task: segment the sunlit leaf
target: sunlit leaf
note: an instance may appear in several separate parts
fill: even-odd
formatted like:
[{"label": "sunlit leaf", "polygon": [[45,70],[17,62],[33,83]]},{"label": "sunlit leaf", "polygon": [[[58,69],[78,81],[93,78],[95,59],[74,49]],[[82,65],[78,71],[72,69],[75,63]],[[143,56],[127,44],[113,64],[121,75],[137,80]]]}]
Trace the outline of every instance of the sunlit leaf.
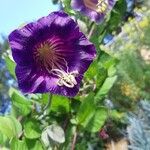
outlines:
[{"label": "sunlit leaf", "polygon": [[20,140],[16,138],[13,138],[11,141],[10,147],[11,145],[11,150],[28,150],[27,146],[24,140]]},{"label": "sunlit leaf", "polygon": [[14,117],[8,116],[2,117],[4,116],[0,116],[0,132],[5,135],[9,138],[18,137],[19,135],[22,131],[22,127],[18,120],[17,121]]},{"label": "sunlit leaf", "polygon": [[10,95],[13,107],[17,108],[17,110],[20,114],[25,116],[26,115],[30,113],[31,112],[32,104],[31,106],[31,101],[30,101],[18,91],[16,89],[12,88],[11,88],[9,92],[9,96]]},{"label": "sunlit leaf", "polygon": [[108,77],[105,81],[100,89],[97,93],[95,97],[95,101],[97,102],[107,94],[115,82],[117,78],[117,76],[112,76],[114,77]]},{"label": "sunlit leaf", "polygon": [[86,130],[90,132],[98,132],[104,124],[107,118],[107,110],[104,108],[98,108],[95,113],[93,117],[91,119],[86,127]]},{"label": "sunlit leaf", "polygon": [[4,145],[3,146],[7,143],[6,142],[8,139],[6,135],[1,133],[0,131],[0,145]]},{"label": "sunlit leaf", "polygon": [[85,127],[86,125],[90,120],[94,114],[95,110],[94,97],[94,93],[90,93],[86,98],[82,100],[82,103],[77,114],[76,119],[78,123],[79,124]]}]

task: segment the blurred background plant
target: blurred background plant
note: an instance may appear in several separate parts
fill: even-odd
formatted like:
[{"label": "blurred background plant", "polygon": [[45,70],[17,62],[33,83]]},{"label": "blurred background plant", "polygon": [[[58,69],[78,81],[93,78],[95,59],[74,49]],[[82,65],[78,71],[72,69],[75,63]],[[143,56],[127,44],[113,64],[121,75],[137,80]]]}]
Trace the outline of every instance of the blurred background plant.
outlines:
[{"label": "blurred background plant", "polygon": [[2,36],[3,41],[4,42],[0,43],[0,78],[1,76],[0,81],[0,114],[6,114],[10,112],[10,106],[11,108],[10,102],[11,104],[10,99],[8,95],[9,88],[12,86],[12,87],[15,86],[16,82],[12,76],[10,74],[6,66],[6,61],[5,63],[4,55],[7,55],[7,51],[9,48],[8,42],[6,37]]},{"label": "blurred background plant", "polygon": [[[137,146],[141,150],[149,150],[150,145],[149,141],[150,137],[148,133],[149,120],[149,113],[150,105],[148,101],[139,101],[142,99],[150,100],[150,13],[149,9],[150,5],[148,1],[140,0],[118,0],[113,10],[107,17],[102,24],[98,25],[94,24],[87,18],[71,9],[70,0],[53,0],[53,3],[63,9],[77,21],[81,29],[97,47],[98,57],[86,73],[81,86],[79,94],[74,98],[70,99],[61,96],[45,94],[36,94],[24,95],[18,91],[14,72],[15,68],[15,64],[11,57],[7,38],[3,38],[3,40],[0,44],[0,110],[0,148],[11,148],[11,150],[18,150],[22,149],[29,150],[55,149],[72,150],[93,150],[104,149],[113,150],[114,148],[120,150],[125,150],[129,148],[133,150],[137,150]],[[130,111],[132,115],[128,115]]]},{"label": "blurred background plant", "polygon": [[127,129],[128,137],[128,138],[130,142],[129,149],[135,150],[139,149],[140,150],[149,150],[150,148],[150,134],[149,130],[150,122],[150,102],[145,100],[141,100],[138,104],[137,108],[134,114],[132,113],[131,112],[128,116],[129,125],[130,124]]}]

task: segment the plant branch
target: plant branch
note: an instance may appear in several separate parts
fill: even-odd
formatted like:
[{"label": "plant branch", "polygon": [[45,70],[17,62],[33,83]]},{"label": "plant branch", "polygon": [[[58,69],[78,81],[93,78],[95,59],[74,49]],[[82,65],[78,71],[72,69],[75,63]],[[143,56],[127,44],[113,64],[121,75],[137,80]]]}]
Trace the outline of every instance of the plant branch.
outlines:
[{"label": "plant branch", "polygon": [[47,114],[46,110],[50,107],[52,98],[52,94],[49,94],[48,102],[47,103],[43,109],[41,113],[42,113],[38,118],[38,120],[42,120],[43,118],[47,116]]},{"label": "plant branch", "polygon": [[49,94],[48,102],[46,106],[44,107],[43,111],[47,110],[50,106],[51,104],[52,94]]},{"label": "plant branch", "polygon": [[95,24],[93,23],[88,34],[87,38],[90,39],[94,32],[95,28]]},{"label": "plant branch", "polygon": [[74,133],[72,142],[71,146],[71,150],[75,150],[75,146],[77,138],[77,131],[75,129],[75,133]]}]

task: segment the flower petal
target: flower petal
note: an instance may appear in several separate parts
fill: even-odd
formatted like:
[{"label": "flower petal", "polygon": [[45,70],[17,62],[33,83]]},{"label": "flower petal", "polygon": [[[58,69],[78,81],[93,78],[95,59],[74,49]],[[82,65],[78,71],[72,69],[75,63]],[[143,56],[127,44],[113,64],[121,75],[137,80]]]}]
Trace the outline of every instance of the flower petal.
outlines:
[{"label": "flower petal", "polygon": [[65,13],[61,11],[57,12],[54,12],[47,16],[42,18],[35,22],[27,24],[27,25],[20,29],[14,30],[9,36],[9,40],[12,51],[13,58],[17,64],[16,69],[16,74],[18,82],[19,87],[23,93],[41,93],[50,92],[54,94],[58,94],[70,97],[74,96],[78,93],[81,81],[85,72],[88,68],[91,63],[96,56],[96,51],[94,46],[85,36],[79,29],[76,23]]},{"label": "flower petal", "polygon": [[85,7],[84,4],[83,0],[72,0],[71,3],[72,8],[78,11],[80,11]]},{"label": "flower petal", "polygon": [[84,15],[90,18],[92,22],[93,21],[97,23],[97,24],[104,20],[105,15],[113,8],[116,2],[116,0],[71,0],[71,5],[73,9],[80,12]]}]

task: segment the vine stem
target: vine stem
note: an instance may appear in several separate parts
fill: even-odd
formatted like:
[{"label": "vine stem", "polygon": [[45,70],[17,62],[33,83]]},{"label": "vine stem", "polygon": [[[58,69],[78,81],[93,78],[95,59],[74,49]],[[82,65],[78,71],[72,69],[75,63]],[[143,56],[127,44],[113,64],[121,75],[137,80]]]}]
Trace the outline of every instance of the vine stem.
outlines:
[{"label": "vine stem", "polygon": [[95,30],[95,26],[94,22],[93,22],[90,30],[87,36],[88,39],[90,39],[93,34],[94,30]]},{"label": "vine stem", "polygon": [[46,111],[50,106],[51,104],[52,94],[49,94],[48,102],[47,103],[43,109],[41,113],[43,113],[41,115],[37,117],[38,120],[42,120],[43,118],[47,116],[47,112]]},{"label": "vine stem", "polygon": [[77,131],[75,129],[75,133],[74,133],[72,142],[71,146],[71,150],[75,150],[75,146],[77,138]]},{"label": "vine stem", "polygon": [[49,94],[48,102],[46,106],[44,107],[43,111],[47,110],[48,108],[48,106],[49,108],[51,104],[52,94]]}]

